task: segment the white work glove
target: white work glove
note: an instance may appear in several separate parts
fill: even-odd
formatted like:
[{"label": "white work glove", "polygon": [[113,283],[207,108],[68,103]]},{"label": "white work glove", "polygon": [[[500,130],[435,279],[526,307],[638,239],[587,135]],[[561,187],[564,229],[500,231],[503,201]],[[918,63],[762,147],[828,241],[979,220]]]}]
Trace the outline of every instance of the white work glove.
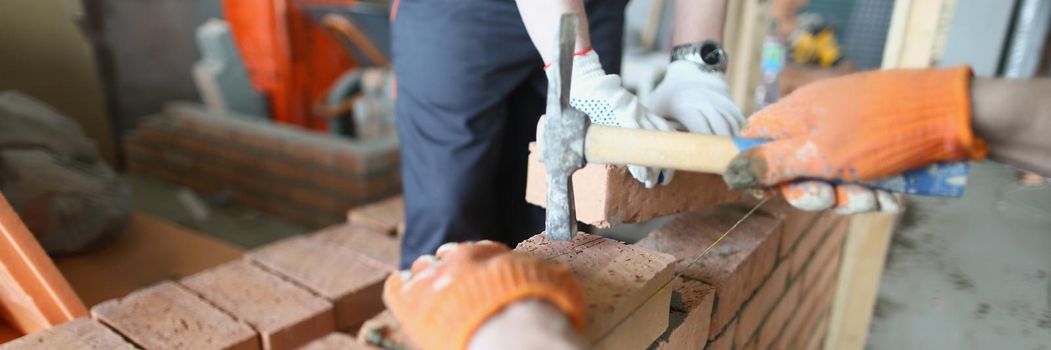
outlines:
[{"label": "white work glove", "polygon": [[691,132],[729,136],[737,135],[744,121],[743,113],[731,98],[723,73],[702,71],[696,64],[685,61],[677,61],[669,64],[664,79],[647,98],[646,104],[657,115],[678,121]]},{"label": "white work glove", "polygon": [[[613,74],[606,74],[602,68],[597,53],[590,51],[585,54],[575,56],[573,63],[573,74],[571,86],[570,103],[573,107],[585,113],[594,124],[620,127],[666,131],[675,131],[669,122],[647,111],[636,96],[624,88],[620,76]],[[666,184],[672,180],[673,170],[642,167],[643,166],[628,166],[629,171],[635,179],[643,183],[647,189],[659,184]],[[552,71],[547,74],[558,74]]]}]

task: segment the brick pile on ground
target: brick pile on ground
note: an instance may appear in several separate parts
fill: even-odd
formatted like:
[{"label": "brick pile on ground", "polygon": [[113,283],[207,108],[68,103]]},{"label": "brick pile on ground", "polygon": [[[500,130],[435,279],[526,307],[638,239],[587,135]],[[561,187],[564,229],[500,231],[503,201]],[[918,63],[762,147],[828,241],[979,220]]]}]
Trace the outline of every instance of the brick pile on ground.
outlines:
[{"label": "brick pile on ground", "polygon": [[[101,349],[165,348],[170,349],[376,349],[343,332],[355,333],[365,320],[383,311],[381,292],[383,279],[397,267],[400,241],[391,232],[351,223],[331,226],[310,234],[289,238],[249,251],[243,259],[220,265],[176,281],[166,281],[96,305],[91,309],[92,319],[80,319],[20,338],[0,346],[2,350],[72,348]],[[388,217],[388,222],[397,228],[399,219]],[[389,209],[396,199],[380,202]]]},{"label": "brick pile on ground", "polygon": [[391,137],[360,142],[328,134],[319,133],[293,126],[209,112],[194,104],[176,103],[168,106],[162,114],[149,118],[125,138],[124,145],[128,170],[133,173],[158,178],[205,193],[230,192],[236,203],[293,221],[316,227],[320,227],[342,221],[347,209],[384,198],[400,192],[399,154],[397,141]]}]

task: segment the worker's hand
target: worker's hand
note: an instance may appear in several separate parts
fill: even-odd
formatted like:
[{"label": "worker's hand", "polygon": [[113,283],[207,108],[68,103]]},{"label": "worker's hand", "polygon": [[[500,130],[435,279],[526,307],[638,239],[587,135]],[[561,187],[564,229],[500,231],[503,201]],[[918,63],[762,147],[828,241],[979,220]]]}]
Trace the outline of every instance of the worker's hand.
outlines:
[{"label": "worker's hand", "polygon": [[684,61],[677,61],[669,64],[664,79],[649,96],[646,103],[657,115],[677,120],[691,132],[729,136],[736,135],[745,121],[741,111],[731,98],[724,74],[720,73],[703,71],[696,64]]},{"label": "worker's hand", "polygon": [[[636,96],[623,87],[621,79],[618,75],[605,73],[600,64],[598,54],[590,50],[583,54],[579,54],[574,57],[574,62],[570,102],[572,106],[588,115],[592,122],[599,125],[666,131],[674,131],[673,127],[664,119],[647,111]],[[671,181],[673,174],[671,169],[648,168],[639,166],[628,166],[629,170],[633,177],[644,184],[649,189],[658,184],[666,184]]]},{"label": "worker's hand", "polygon": [[[731,189],[776,185],[802,178],[819,178],[849,183],[886,177],[926,166],[937,161],[957,161],[983,158],[986,152],[984,142],[976,137],[971,129],[969,87],[971,72],[967,67],[936,70],[896,70],[855,74],[819,81],[801,88],[785,98],[753,115],[742,132],[742,136],[777,140],[739,154],[731,163],[724,177]],[[858,185],[833,186],[823,182],[806,182],[784,186],[783,191],[790,203],[802,209],[819,210],[834,205],[842,212],[860,212],[893,207],[890,194],[872,191]]]},{"label": "worker's hand", "polygon": [[476,331],[488,320],[511,304],[528,299],[538,300],[550,303],[568,316],[578,331],[583,328],[585,306],[581,287],[568,267],[544,262],[534,257],[512,252],[504,245],[487,241],[477,243],[449,244],[443,245],[434,256],[422,256],[415,261],[410,270],[393,274],[386,280],[383,297],[385,303],[417,345],[427,349],[443,349],[458,350],[465,349]]}]

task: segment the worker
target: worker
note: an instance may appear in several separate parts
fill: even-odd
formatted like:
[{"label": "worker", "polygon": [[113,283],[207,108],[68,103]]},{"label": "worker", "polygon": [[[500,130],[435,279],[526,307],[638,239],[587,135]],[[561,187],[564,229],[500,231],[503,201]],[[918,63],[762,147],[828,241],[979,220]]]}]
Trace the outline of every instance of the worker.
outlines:
[{"label": "worker", "polygon": [[[397,79],[396,124],[401,147],[406,223],[401,259],[403,269],[420,255],[433,252],[443,243],[487,239],[513,245],[543,230],[544,211],[525,202],[528,143],[534,140],[537,122],[545,107],[547,80],[543,66],[550,62],[558,19],[563,12],[582,13],[573,68],[572,105],[587,113],[595,123],[643,129],[672,130],[672,125],[658,115],[672,119],[690,131],[727,135],[737,132],[744,117],[730,98],[724,74],[727,59],[720,46],[726,0],[678,1],[672,43],[676,46],[664,80],[655,89],[646,109],[636,96],[623,87],[619,76],[626,0],[425,0],[400,0],[392,8],[392,40],[393,68]],[[650,188],[673,180],[671,171],[630,166],[630,174]]]},{"label": "worker", "polygon": [[[988,158],[1051,177],[1051,83],[1051,79],[1023,81],[973,78],[970,69],[961,67],[944,69],[878,71],[854,74],[812,83],[750,117],[742,135],[777,140],[738,155],[725,179],[734,188],[781,186],[790,203],[805,209],[845,208],[850,213],[880,210],[895,203],[860,185],[837,185],[815,181],[792,183],[800,178],[820,178],[845,182],[885,177],[941,161],[961,161]],[[494,242],[445,244],[435,257],[426,256],[416,261],[411,270],[389,276],[384,289],[384,301],[416,344],[428,349],[583,349],[579,334],[584,304],[581,289],[565,266],[544,263],[535,258],[514,253]]]}]

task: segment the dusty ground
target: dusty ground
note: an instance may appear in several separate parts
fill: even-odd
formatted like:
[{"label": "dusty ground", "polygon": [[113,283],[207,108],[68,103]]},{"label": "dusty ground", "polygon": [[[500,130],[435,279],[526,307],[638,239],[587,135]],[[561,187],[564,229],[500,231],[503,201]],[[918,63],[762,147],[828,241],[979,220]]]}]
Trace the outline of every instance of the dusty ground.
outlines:
[{"label": "dusty ground", "polygon": [[1014,170],[991,163],[980,163],[973,166],[966,195],[960,200],[914,198],[892,241],[884,273],[867,348],[872,349],[1051,349],[1051,207],[1051,186],[1027,187],[1018,186]]}]

